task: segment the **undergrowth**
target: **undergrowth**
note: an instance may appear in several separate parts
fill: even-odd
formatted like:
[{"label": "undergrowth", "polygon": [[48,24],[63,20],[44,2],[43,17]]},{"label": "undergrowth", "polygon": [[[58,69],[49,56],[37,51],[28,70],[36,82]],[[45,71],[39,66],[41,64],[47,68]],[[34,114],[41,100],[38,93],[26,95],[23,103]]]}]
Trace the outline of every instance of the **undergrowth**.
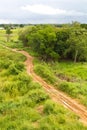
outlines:
[{"label": "undergrowth", "polygon": [[75,98],[81,103],[86,106],[87,106],[87,101],[86,103],[87,99],[87,72],[86,74],[87,68],[87,63],[75,63],[77,64],[69,62],[67,63],[63,62],[47,63],[42,61],[42,62],[38,60],[35,60],[34,63],[34,68],[35,72],[39,75],[47,82],[54,85],[54,87],[55,87],[60,90],[68,94],[72,97]]},{"label": "undergrowth", "polygon": [[[23,63],[26,59],[23,55],[13,52],[4,48],[0,45],[0,130],[87,130],[87,127],[82,125],[79,120],[79,117],[59,104],[54,103],[49,97],[43,89],[41,85],[33,81],[31,77],[27,75],[25,67]],[[59,86],[57,86],[57,82],[61,80],[55,75],[55,70],[57,74],[57,71],[54,66],[49,64],[38,62],[35,61],[35,71],[39,74],[43,76],[45,80],[57,87],[58,87],[59,90]],[[60,86],[64,86],[63,83],[62,85],[60,81]],[[68,83],[65,83],[66,89]]]}]

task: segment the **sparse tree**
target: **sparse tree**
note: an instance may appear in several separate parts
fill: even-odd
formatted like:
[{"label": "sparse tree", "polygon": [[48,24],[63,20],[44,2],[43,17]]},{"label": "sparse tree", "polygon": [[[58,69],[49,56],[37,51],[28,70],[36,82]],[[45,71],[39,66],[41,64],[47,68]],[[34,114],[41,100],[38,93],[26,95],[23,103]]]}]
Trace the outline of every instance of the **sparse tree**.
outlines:
[{"label": "sparse tree", "polygon": [[8,25],[8,27],[6,27],[6,30],[7,42],[9,42],[11,33],[12,33],[11,29]]}]

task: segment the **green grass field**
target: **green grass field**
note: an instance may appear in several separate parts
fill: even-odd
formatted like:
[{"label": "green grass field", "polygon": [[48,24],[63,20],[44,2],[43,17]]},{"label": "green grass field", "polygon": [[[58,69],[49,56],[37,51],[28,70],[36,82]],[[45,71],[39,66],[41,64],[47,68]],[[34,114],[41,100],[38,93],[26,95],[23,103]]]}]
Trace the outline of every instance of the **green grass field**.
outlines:
[{"label": "green grass field", "polygon": [[[12,40],[16,41],[18,38],[18,34],[20,30],[20,28],[16,29],[13,29],[12,32],[11,37],[10,35],[10,40]],[[7,38],[6,35],[6,31],[4,30],[0,30],[0,41],[6,41],[4,42],[8,41],[5,39]]]},{"label": "green grass field", "polygon": [[68,94],[72,97],[77,99],[78,101],[86,106],[87,106],[87,63],[75,63],[77,64],[70,62],[61,62],[51,63],[47,63],[36,60],[34,63],[35,65],[35,72],[39,75],[43,77],[48,83],[52,84],[58,89]]},{"label": "green grass field", "polygon": [[[24,62],[26,58],[22,55],[11,51],[4,48],[0,45],[0,130],[87,130],[87,127],[83,126],[79,121],[79,117],[74,114],[70,111],[66,109],[62,106],[60,104],[56,104],[52,101],[39,84],[34,82],[31,77],[27,75],[25,67],[23,63]],[[43,76],[49,83],[55,84],[59,78],[54,74],[58,72],[58,63],[52,65],[52,66],[49,64],[36,62],[35,68],[38,70],[38,66],[40,66],[40,70],[38,71],[42,71],[43,67],[45,68]],[[14,42],[4,43],[4,38],[6,37],[3,37],[1,41],[0,39],[0,44],[5,44],[14,47],[18,45]],[[50,68],[52,68],[51,70],[50,72]]]}]

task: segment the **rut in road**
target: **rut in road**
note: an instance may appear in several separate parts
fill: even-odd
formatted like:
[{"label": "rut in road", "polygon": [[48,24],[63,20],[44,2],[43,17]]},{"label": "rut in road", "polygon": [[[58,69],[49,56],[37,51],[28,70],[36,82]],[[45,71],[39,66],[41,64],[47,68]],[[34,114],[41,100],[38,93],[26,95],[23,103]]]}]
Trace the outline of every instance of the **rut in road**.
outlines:
[{"label": "rut in road", "polygon": [[25,62],[27,73],[32,76],[33,80],[41,84],[49,95],[54,101],[59,103],[59,102],[69,109],[76,113],[80,118],[80,119],[83,123],[87,125],[87,109],[85,107],[78,103],[77,102],[66,95],[64,93],[57,90],[52,86],[47,84],[43,79],[35,74],[33,70],[34,66],[33,68],[33,64],[32,60],[33,62],[33,57],[28,54],[27,52],[23,51],[18,51],[27,57],[27,60]]},{"label": "rut in road", "polygon": [[80,117],[80,121],[84,123],[86,126],[87,124],[87,108],[86,108],[82,105],[80,104],[76,101],[68,96],[64,93],[59,91],[60,90],[57,90],[52,86],[47,83],[40,77],[35,74],[33,70],[34,66],[33,68],[33,57],[29,55],[26,51],[18,51],[15,49],[13,49],[6,47],[8,49],[12,50],[12,51],[20,53],[24,55],[25,57],[26,55],[27,60],[25,62],[26,69],[28,74],[32,76],[33,80],[39,83],[43,86],[45,90],[49,95],[51,98],[52,99],[57,103],[59,103],[59,101],[62,105],[71,110],[75,113]]}]

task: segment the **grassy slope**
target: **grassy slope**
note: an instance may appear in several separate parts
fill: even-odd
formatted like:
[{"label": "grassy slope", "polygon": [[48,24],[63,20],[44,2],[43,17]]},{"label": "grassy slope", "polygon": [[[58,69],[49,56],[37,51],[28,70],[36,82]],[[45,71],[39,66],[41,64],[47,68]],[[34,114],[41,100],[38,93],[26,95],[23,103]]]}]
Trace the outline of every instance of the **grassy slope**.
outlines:
[{"label": "grassy slope", "polygon": [[[40,85],[32,81],[31,77],[28,76],[24,67],[23,62],[25,59],[25,57],[24,56],[10,51],[0,46],[0,129],[3,130],[50,130],[86,130],[87,128],[81,125],[78,120],[79,118],[71,112],[67,110],[62,106],[60,104],[56,104],[52,101],[50,100],[48,96],[44,91]],[[54,73],[54,68],[51,73],[50,70],[47,68],[50,68],[50,66],[46,65],[46,68],[48,72],[47,74],[52,73],[51,76],[55,78]],[[51,77],[49,79],[45,78],[50,82]],[[53,79],[52,82],[53,83],[54,83]],[[16,43],[13,43],[14,44],[16,45]],[[42,67],[44,64],[42,65],[41,63]],[[11,45],[12,43],[11,44],[8,45]]]},{"label": "grassy slope", "polygon": [[57,88],[65,92],[71,96],[71,97],[75,98],[80,101],[80,102],[86,106],[87,106],[87,63],[76,63],[76,64],[69,62],[65,62],[67,63],[63,62],[59,63],[60,62],[52,63],[47,63],[49,64],[42,62],[41,64],[41,61],[37,61],[33,62],[35,63],[35,72],[41,76],[48,82],[52,84]]}]

